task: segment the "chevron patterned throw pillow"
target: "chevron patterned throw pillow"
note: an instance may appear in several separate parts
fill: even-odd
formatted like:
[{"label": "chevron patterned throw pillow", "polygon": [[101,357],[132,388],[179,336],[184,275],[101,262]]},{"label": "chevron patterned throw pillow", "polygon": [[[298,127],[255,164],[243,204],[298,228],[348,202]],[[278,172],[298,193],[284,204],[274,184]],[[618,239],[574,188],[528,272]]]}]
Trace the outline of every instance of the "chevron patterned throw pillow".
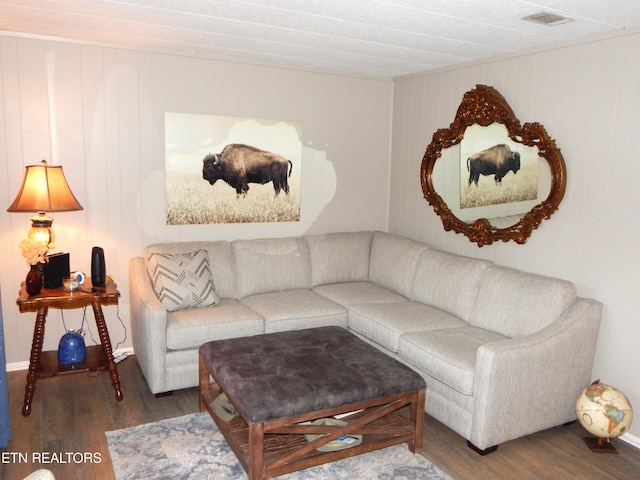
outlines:
[{"label": "chevron patterned throw pillow", "polygon": [[212,276],[209,268],[208,255],[205,249],[189,253],[171,254],[154,253],[149,256],[147,268],[157,297],[161,301],[168,311],[173,311],[194,308],[202,308],[218,305],[219,299],[214,288]]}]

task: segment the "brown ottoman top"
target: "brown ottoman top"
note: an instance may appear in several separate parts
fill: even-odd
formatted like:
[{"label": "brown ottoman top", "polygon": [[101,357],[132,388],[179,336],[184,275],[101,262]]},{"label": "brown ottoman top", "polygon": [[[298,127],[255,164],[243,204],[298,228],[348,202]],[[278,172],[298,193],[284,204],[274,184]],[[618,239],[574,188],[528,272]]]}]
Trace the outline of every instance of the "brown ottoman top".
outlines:
[{"label": "brown ottoman top", "polygon": [[405,365],[387,355],[340,327],[323,327],[207,342],[199,348],[200,355],[224,390],[233,400],[245,419],[255,422],[265,421],[407,392],[424,388],[426,384],[422,377]]}]

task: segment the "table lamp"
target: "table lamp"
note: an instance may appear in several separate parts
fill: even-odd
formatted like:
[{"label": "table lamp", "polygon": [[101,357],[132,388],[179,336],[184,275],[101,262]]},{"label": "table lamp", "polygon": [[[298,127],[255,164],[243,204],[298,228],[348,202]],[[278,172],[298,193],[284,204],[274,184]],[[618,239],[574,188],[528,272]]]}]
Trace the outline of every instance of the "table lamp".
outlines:
[{"label": "table lamp", "polygon": [[51,226],[53,221],[52,217],[48,216],[45,212],[52,212],[75,211],[83,209],[69,188],[61,166],[51,166],[43,159],[40,165],[27,166],[21,187],[14,201],[6,211],[11,212],[37,212],[37,214],[30,218],[32,225],[28,237],[46,244],[49,249],[54,247],[54,234]]}]

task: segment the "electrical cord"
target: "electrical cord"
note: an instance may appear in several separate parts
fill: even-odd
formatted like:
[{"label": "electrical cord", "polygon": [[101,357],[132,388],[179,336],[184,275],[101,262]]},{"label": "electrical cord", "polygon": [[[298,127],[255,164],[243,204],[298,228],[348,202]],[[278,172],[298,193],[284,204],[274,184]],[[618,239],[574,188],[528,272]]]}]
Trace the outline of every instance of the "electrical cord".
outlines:
[{"label": "electrical cord", "polygon": [[[94,345],[100,345],[101,342],[96,341],[86,319],[86,315],[87,305],[83,309],[82,321],[80,329],[86,332],[88,331],[91,339]],[[120,315],[119,305],[117,305],[116,316],[120,323],[124,331],[124,338],[118,342],[112,350],[114,351],[118,349],[121,345],[125,343],[128,337],[127,329]],[[64,310],[60,308],[61,317],[65,334],[68,330],[64,316]],[[123,354],[118,357],[119,358],[124,355],[129,355],[127,354]],[[85,330],[85,324],[87,324],[87,328]]]},{"label": "electrical cord", "polygon": [[117,305],[116,308],[116,315],[124,331],[124,337],[121,341],[117,343],[115,349],[113,350],[117,350],[123,343],[125,343],[128,337],[127,334],[127,330],[125,325],[120,315],[119,310],[120,312],[119,305]]}]

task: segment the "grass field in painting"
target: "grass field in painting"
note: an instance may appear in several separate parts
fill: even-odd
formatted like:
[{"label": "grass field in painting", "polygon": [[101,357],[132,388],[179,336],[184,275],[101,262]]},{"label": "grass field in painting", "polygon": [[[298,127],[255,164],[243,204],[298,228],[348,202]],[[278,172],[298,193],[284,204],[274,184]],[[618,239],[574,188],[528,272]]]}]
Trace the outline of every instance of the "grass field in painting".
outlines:
[{"label": "grass field in painting", "polygon": [[478,186],[473,183],[468,186],[468,174],[461,181],[461,208],[468,208],[531,200],[537,199],[538,173],[537,164],[532,165],[523,165],[515,175],[511,170],[502,180],[501,185],[495,184],[495,175],[484,176],[480,175]]},{"label": "grass field in painting", "polygon": [[290,192],[288,196],[282,190],[276,198],[272,182],[263,185],[250,183],[248,193],[244,196],[237,197],[235,189],[220,179],[212,186],[199,175],[173,173],[166,178],[166,224],[171,225],[224,223],[292,222],[300,220],[300,177],[295,175],[289,178]]}]

